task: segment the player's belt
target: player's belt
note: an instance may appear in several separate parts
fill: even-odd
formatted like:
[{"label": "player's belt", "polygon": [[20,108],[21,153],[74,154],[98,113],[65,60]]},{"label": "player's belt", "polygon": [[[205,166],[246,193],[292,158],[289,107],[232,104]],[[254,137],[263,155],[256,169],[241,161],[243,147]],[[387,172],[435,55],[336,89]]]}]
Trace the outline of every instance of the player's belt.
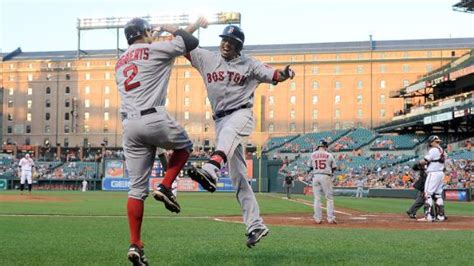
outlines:
[{"label": "player's belt", "polygon": [[[152,107],[154,108],[151,108],[143,110],[140,111],[140,115],[143,116],[150,114],[155,113],[157,112],[156,108]],[[121,113],[122,117],[122,120],[126,119],[130,116],[127,113],[123,112]]]},{"label": "player's belt", "polygon": [[242,109],[252,108],[253,106],[252,104],[248,103],[246,104],[241,106],[233,109],[221,111],[216,112],[212,117],[215,120],[219,118],[221,118],[231,114],[234,112],[239,110]]},{"label": "player's belt", "polygon": [[324,173],[314,173],[317,175],[318,174],[323,175],[332,176],[332,174]]}]

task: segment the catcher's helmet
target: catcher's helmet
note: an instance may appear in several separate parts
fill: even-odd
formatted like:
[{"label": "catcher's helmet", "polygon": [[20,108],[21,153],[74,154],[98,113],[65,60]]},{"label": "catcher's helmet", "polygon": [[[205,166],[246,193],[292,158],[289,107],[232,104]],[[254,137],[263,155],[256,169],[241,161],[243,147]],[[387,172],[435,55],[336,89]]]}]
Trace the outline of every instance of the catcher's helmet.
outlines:
[{"label": "catcher's helmet", "polygon": [[328,146],[328,142],[324,140],[320,140],[318,144],[318,147],[323,147],[327,148]]},{"label": "catcher's helmet", "polygon": [[131,45],[135,40],[144,35],[146,31],[151,31],[151,27],[149,23],[145,20],[140,18],[134,18],[128,22],[124,27],[124,31],[128,44]]},{"label": "catcher's helmet", "polygon": [[222,38],[227,37],[236,40],[240,45],[242,47],[244,43],[245,39],[245,36],[243,32],[238,26],[231,25],[224,27],[223,33],[218,36]]},{"label": "catcher's helmet", "polygon": [[440,143],[441,141],[441,139],[436,135],[431,135],[428,139],[428,143],[430,144],[434,142],[436,142]]}]

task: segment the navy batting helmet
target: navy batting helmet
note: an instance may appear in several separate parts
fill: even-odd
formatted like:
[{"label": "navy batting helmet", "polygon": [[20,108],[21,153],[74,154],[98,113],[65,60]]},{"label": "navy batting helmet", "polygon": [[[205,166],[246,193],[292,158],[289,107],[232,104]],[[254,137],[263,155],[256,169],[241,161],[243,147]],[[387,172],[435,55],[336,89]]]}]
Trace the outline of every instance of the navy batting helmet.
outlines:
[{"label": "navy batting helmet", "polygon": [[437,135],[431,135],[428,139],[428,143],[430,144],[434,142],[439,142],[440,144],[441,140]]},{"label": "navy batting helmet", "polygon": [[151,27],[149,23],[145,20],[140,18],[134,18],[131,20],[125,25],[124,30],[125,35],[128,43],[130,45],[136,40],[145,34],[146,31],[151,31]]},{"label": "navy batting helmet", "polygon": [[318,144],[318,147],[323,147],[327,148],[328,146],[328,142],[324,140],[320,140]]},{"label": "navy batting helmet", "polygon": [[243,32],[238,26],[231,25],[224,27],[223,33],[218,36],[223,38],[226,37],[236,40],[239,43],[242,48],[243,45],[245,40],[245,36]]}]

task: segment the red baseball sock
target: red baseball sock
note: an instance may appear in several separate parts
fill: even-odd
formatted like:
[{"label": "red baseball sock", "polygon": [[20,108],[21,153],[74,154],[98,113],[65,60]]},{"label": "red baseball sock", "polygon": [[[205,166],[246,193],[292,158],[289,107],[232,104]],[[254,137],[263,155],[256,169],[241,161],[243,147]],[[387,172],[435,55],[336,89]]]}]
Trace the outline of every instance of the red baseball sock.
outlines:
[{"label": "red baseball sock", "polygon": [[185,164],[186,163],[190,153],[189,154],[188,150],[183,149],[181,150],[174,150],[168,162],[168,167],[166,171],[164,179],[162,183],[162,185],[166,187],[167,188],[171,188],[171,186],[174,181],[179,173],[182,169]]},{"label": "red baseball sock", "polygon": [[143,217],[144,209],[144,204],[143,200],[132,198],[128,198],[127,205],[127,210],[129,223],[130,235],[130,243],[138,246],[143,249],[143,244],[140,238],[142,221]]}]

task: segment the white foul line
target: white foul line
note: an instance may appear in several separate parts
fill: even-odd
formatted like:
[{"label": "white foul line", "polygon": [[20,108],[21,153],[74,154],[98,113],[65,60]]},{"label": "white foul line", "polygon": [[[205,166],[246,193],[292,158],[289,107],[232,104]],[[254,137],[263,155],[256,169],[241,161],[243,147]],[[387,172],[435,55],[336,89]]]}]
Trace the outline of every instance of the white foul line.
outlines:
[{"label": "white foul line", "polygon": [[[0,217],[46,217],[51,218],[49,217],[68,218],[127,218],[127,216],[123,215],[77,215],[57,214],[0,214]],[[200,219],[209,219],[212,217],[206,216],[144,216],[145,219]]]},{"label": "white foul line", "polygon": [[[309,201],[302,199],[290,199],[278,197],[270,194],[267,195],[267,196],[279,199],[285,199],[292,202],[301,203],[308,206],[313,207],[313,203]],[[345,212],[334,210],[335,213],[343,214],[344,215],[351,216],[354,215],[346,212]],[[324,207],[322,207],[322,209],[327,209]]]}]

